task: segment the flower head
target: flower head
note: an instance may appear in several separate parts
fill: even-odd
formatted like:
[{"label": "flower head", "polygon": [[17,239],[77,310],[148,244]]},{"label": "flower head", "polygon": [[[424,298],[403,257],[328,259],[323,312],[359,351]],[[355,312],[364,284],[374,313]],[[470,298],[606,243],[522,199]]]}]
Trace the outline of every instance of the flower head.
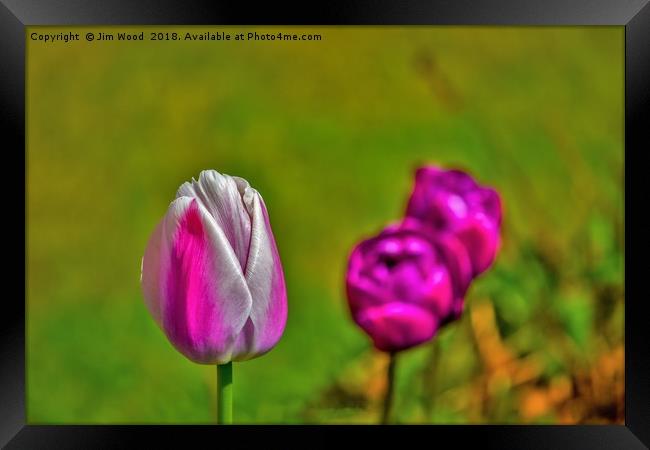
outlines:
[{"label": "flower head", "polygon": [[454,236],[447,234],[435,234],[415,220],[407,218],[399,224],[384,229],[379,235],[363,241],[354,248],[350,256],[346,278],[346,289],[350,308],[354,321],[371,336],[377,349],[391,352],[400,351],[427,341],[435,335],[440,326],[460,315],[463,307],[463,298],[472,276],[470,260],[464,247]]},{"label": "flower head", "polygon": [[416,171],[415,185],[407,206],[406,215],[418,219],[436,231],[454,234],[463,242],[469,253],[472,263],[474,276],[483,272],[493,263],[500,244],[500,229],[502,212],[500,197],[494,189],[480,185],[469,175],[459,170],[446,170],[433,166],[424,166]]},{"label": "flower head", "polygon": [[287,316],[287,303],[284,277],[281,262],[272,232],[265,204],[258,192],[244,179],[221,174],[213,170],[202,171],[198,181],[185,182],[178,190],[175,199],[149,239],[142,262],[141,284],[146,305],[151,314],[176,349],[194,362],[208,364],[221,364],[234,360],[245,360],[261,355],[275,346],[283,333]]}]

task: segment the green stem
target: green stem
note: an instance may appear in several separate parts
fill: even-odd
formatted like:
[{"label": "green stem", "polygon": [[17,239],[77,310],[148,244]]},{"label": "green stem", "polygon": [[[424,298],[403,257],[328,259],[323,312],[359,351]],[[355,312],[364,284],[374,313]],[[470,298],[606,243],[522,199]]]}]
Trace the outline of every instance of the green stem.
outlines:
[{"label": "green stem", "polygon": [[440,348],[439,339],[435,339],[431,346],[431,349],[427,363],[423,372],[423,386],[424,400],[423,404],[426,417],[430,418],[435,411],[437,396],[436,388],[437,380],[438,363],[440,356]]},{"label": "green stem", "polygon": [[396,353],[389,353],[389,362],[387,372],[387,387],[384,401],[381,424],[388,424],[389,422],[392,406],[394,394],[394,386],[396,358]]},{"label": "green stem", "polygon": [[217,424],[232,424],[233,420],[232,407],[232,361],[225,364],[217,365]]}]

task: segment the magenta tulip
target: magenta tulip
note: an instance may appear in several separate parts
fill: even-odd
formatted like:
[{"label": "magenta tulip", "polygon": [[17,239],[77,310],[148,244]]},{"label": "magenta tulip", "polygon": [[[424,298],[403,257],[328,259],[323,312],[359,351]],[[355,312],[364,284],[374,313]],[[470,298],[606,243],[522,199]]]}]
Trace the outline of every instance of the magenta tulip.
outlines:
[{"label": "magenta tulip", "polygon": [[472,177],[459,170],[444,170],[431,165],[417,169],[414,189],[408,203],[406,215],[418,219],[438,232],[452,233],[462,241],[468,250],[475,276],[485,271],[493,262],[500,245],[501,201],[497,192],[491,188],[478,185]]},{"label": "magenta tulip", "polygon": [[424,227],[416,220],[406,218],[401,224],[386,228],[377,236],[363,241],[354,248],[350,256],[346,279],[347,296],[353,319],[372,339],[376,347],[381,351],[394,352],[406,349],[430,340],[436,333],[440,326],[458,317],[462,313],[464,295],[472,277],[471,261],[463,244],[451,234],[433,233],[431,229]]},{"label": "magenta tulip", "polygon": [[253,358],[265,353],[275,346],[283,333],[287,316],[287,301],[283,270],[272,232],[265,204],[258,192],[244,179],[221,174],[213,170],[202,171],[198,180],[184,183],[150,238],[142,262],[141,282],[146,305],[151,314],[175,348],[192,361],[204,364],[221,364]]}]

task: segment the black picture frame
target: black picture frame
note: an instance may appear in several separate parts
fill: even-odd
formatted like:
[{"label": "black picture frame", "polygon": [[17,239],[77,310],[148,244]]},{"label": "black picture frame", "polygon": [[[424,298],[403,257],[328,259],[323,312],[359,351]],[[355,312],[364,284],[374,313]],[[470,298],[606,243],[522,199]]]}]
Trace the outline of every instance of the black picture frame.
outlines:
[{"label": "black picture frame", "polygon": [[[4,281],[17,287],[12,295],[6,295],[1,308],[0,350],[2,369],[0,376],[0,444],[19,449],[56,448],[127,448],[145,441],[149,447],[184,447],[197,440],[219,443],[226,439],[236,443],[233,448],[247,448],[260,439],[273,447],[339,445],[344,434],[351,435],[368,445],[375,443],[401,445],[423,441],[437,446],[449,441],[462,448],[473,443],[485,448],[555,449],[559,448],[626,449],[647,448],[650,444],[650,362],[641,286],[645,264],[631,262],[648,248],[648,221],[641,206],[643,179],[641,159],[648,146],[647,130],[650,125],[650,7],[647,0],[535,0],[377,1],[343,0],[295,5],[283,5],[267,2],[151,1],[61,0],[47,1],[25,0],[0,0],[0,122],[7,127],[2,136],[5,157],[2,174],[13,177],[5,186],[3,225],[8,227],[4,249],[17,254],[5,256]],[[116,24],[207,25],[259,24],[280,25],[407,25],[617,25],[625,27],[625,281],[626,300],[625,323],[625,425],[515,426],[362,426],[227,426],[38,426],[26,424],[25,397],[25,309],[20,296],[26,289],[19,281],[21,274],[26,277],[24,259],[21,267],[19,235],[23,237],[23,259],[26,230],[17,218],[26,211],[26,197],[17,195],[15,186],[22,182],[26,189],[25,126],[25,28],[34,25],[110,25]]]}]

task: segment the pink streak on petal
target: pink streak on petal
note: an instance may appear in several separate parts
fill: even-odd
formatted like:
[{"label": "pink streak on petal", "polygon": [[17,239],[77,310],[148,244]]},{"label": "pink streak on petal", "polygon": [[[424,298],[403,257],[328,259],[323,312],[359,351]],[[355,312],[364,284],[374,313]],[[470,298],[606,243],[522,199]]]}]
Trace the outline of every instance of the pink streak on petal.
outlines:
[{"label": "pink streak on petal", "polygon": [[232,340],[226,333],[228,327],[221,325],[221,315],[218,309],[219,303],[215,297],[214,278],[211,274],[214,263],[209,244],[196,200],[192,200],[190,206],[182,217],[171,248],[170,262],[166,283],[166,302],[163,318],[163,326],[171,342],[183,353],[195,362],[208,362],[212,354],[224,351]]}]

